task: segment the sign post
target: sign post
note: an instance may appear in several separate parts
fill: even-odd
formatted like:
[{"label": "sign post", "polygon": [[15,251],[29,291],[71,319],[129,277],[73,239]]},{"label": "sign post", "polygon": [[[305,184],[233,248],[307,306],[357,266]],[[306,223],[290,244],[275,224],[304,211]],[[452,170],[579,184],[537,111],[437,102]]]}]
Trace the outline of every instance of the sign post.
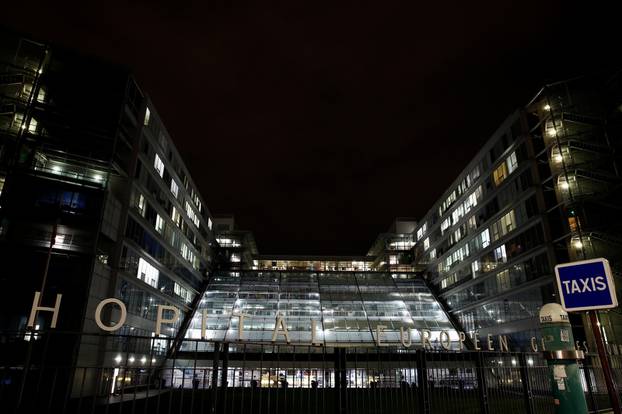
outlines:
[{"label": "sign post", "polygon": [[591,325],[597,347],[599,358],[602,366],[604,378],[614,414],[622,414],[620,399],[615,387],[609,362],[606,354],[597,314],[597,310],[616,308],[618,304],[614,282],[609,263],[605,258],[599,258],[556,265],[555,270],[562,308],[567,312],[580,311],[588,311]]}]

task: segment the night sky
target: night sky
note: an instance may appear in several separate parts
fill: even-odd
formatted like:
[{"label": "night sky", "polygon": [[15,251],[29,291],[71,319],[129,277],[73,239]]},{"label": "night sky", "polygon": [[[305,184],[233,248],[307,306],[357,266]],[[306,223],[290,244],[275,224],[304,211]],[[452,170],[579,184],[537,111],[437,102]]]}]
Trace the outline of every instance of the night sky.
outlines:
[{"label": "night sky", "polygon": [[397,216],[422,217],[509,113],[526,102],[546,83],[620,63],[622,36],[618,13],[599,7],[569,9],[563,1],[479,2],[353,2],[313,3],[309,6],[276,6],[266,1],[262,6],[207,4],[196,6],[140,1],[103,3],[99,5],[15,2],[3,3],[0,24],[38,38],[130,66],[153,101],[213,214],[234,213],[239,227],[253,231],[261,254],[365,254],[373,241]]}]

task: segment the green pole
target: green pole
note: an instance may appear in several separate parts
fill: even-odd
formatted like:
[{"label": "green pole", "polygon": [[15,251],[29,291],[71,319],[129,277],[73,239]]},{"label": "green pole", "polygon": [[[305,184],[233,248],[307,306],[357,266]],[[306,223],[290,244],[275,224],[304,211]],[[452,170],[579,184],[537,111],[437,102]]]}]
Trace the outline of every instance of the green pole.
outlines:
[{"label": "green pole", "polygon": [[550,303],[543,306],[540,311],[540,319],[543,350],[548,364],[551,381],[551,388],[553,392],[556,414],[587,414],[588,412],[585,396],[580,377],[581,373],[576,359],[583,357],[582,352],[575,349],[572,331],[567,312],[558,303]]}]

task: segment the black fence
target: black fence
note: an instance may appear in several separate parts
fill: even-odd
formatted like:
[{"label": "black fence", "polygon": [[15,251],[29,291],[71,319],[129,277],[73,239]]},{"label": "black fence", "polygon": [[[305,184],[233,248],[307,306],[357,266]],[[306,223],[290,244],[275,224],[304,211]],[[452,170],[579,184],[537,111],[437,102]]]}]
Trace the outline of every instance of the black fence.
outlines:
[{"label": "black fence", "polygon": [[[81,335],[49,331],[45,333],[0,333],[0,406],[3,412],[76,413],[295,413],[341,414],[392,413],[555,413],[548,368],[540,353],[456,352],[384,347],[327,347],[246,343],[224,343],[188,340],[172,360],[163,358],[169,339],[133,336]],[[597,411],[610,407],[601,370],[596,359],[588,357],[583,367],[583,385],[590,410]],[[617,381],[622,380],[621,356],[611,356]]]}]

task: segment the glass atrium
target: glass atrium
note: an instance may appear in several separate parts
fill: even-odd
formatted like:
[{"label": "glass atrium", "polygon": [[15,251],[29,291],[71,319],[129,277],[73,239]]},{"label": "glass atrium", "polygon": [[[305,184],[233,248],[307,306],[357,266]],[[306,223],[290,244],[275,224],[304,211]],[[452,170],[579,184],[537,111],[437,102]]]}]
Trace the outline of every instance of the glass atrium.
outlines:
[{"label": "glass atrium", "polygon": [[[207,341],[235,342],[239,340],[239,321],[243,321],[242,341],[257,343],[272,343],[279,315],[287,328],[290,343],[320,343],[327,346],[354,344],[358,346],[372,345],[378,342],[378,331],[382,343],[400,345],[402,328],[404,341],[409,344],[409,334],[413,347],[422,347],[422,335],[429,336],[432,347],[440,347],[440,340],[445,344],[451,341],[453,350],[458,339],[458,335],[447,316],[417,273],[267,271],[254,270],[234,272],[218,272],[212,277],[206,293],[200,304],[185,337],[200,339],[203,322]],[[279,324],[276,342],[285,343],[283,327]],[[316,328],[312,338],[312,327]]]}]

